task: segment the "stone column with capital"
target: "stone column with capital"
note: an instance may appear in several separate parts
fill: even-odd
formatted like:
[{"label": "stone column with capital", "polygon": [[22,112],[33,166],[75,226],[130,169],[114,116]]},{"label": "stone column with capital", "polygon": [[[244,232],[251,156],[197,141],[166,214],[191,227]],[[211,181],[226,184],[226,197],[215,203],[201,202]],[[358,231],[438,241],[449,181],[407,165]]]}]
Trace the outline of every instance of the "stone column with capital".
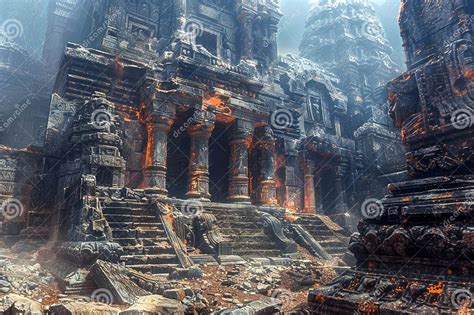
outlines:
[{"label": "stone column with capital", "polygon": [[254,149],[257,153],[256,155],[259,171],[256,180],[256,187],[254,187],[254,195],[257,203],[264,205],[277,205],[276,193],[275,170],[274,160],[275,148],[275,139],[271,127],[267,126],[263,126],[256,129],[254,144],[255,142]]},{"label": "stone column with capital", "polygon": [[231,151],[230,180],[229,178],[229,201],[233,202],[250,203],[249,186],[249,150],[252,134],[252,126],[250,122],[241,120],[237,120],[234,124],[230,141]]},{"label": "stone column with capital", "polygon": [[214,129],[216,116],[213,112],[199,110],[195,115],[196,118],[194,123],[187,129],[191,139],[191,149],[189,169],[188,191],[186,195],[187,198],[196,199],[210,199],[211,196],[209,192],[209,140]]},{"label": "stone column with capital", "polygon": [[152,195],[158,195],[167,196],[166,182],[167,164],[167,149],[168,133],[174,121],[170,116],[154,114],[149,117],[147,123],[148,139],[147,150],[145,176],[146,178],[146,186],[145,193]]},{"label": "stone column with capital", "polygon": [[310,160],[306,160],[304,163],[304,206],[303,213],[316,213],[316,201],[314,180],[315,178],[315,169],[314,162]]}]

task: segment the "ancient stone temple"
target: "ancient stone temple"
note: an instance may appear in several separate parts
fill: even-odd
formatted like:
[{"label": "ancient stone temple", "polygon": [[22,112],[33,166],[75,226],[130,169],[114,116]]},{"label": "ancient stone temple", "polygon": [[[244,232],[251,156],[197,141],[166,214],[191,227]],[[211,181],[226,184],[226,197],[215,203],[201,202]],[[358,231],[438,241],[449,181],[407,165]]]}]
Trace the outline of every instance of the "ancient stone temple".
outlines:
[{"label": "ancient stone temple", "polygon": [[362,221],[359,226],[359,233],[352,236],[350,248],[357,258],[357,267],[337,280],[332,285],[313,291],[308,298],[317,313],[353,314],[355,310],[361,312],[398,314],[417,313],[437,314],[458,312],[468,314],[472,312],[473,272],[472,264],[473,254],[472,230],[473,189],[472,182],[473,131],[472,124],[473,103],[470,97],[473,50],[471,40],[472,26],[468,21],[474,12],[471,1],[401,1],[400,26],[407,58],[407,72],[389,83],[389,110],[395,125],[400,128],[406,151],[409,180],[388,185],[390,193],[382,202],[366,205],[374,215],[368,220]]},{"label": "ancient stone temple", "polygon": [[[229,307],[251,314],[271,314],[296,309],[319,314],[390,314],[470,312],[473,284],[472,211],[474,191],[472,182],[473,130],[471,19],[474,8],[468,0],[431,1],[402,0],[400,23],[407,59],[407,71],[401,75],[391,58],[392,51],[369,0],[319,0],[309,15],[299,55],[278,56],[277,35],[282,14],[277,0],[112,0],[108,1],[50,0],[47,7],[48,17],[42,53],[32,55],[14,39],[13,32],[0,32],[0,115],[0,313],[4,311],[3,293],[22,291],[35,298],[31,284],[16,286],[11,279],[22,269],[8,265],[13,256],[41,262],[25,269],[45,270],[58,282],[54,290],[40,284],[42,307],[61,296],[89,296],[92,303],[105,288],[110,304],[131,306],[123,314],[144,312],[143,305],[152,313],[207,314]],[[64,306],[72,300],[49,306],[48,313],[63,313],[62,308],[91,310],[98,305],[82,302],[81,307]],[[292,298],[305,299],[311,287],[305,306],[292,304]],[[34,254],[16,252],[34,247]],[[12,303],[10,308],[24,307],[25,303]],[[357,234],[350,234],[361,217]],[[33,59],[41,54],[43,65]]]},{"label": "ancient stone temple", "polygon": [[[50,21],[48,29],[55,31],[45,44],[45,59],[53,68],[57,48],[69,40],[64,52],[51,99],[44,149],[47,154],[37,187],[44,200],[34,222],[50,222],[52,238],[67,261],[79,255],[81,263],[86,264],[100,257],[122,262],[141,271],[159,274],[168,273],[175,268],[187,268],[202,261],[241,261],[242,257],[293,257],[297,252],[297,243],[324,260],[338,257],[348,260],[346,253],[347,232],[335,222],[347,212],[356,192],[353,185],[346,185],[358,170],[360,157],[350,132],[340,122],[347,119],[347,98],[339,88],[340,80],[333,74],[312,62],[296,56],[278,57],[275,33],[281,14],[277,3],[270,1],[247,2],[203,1],[129,1],[90,3],[60,1],[50,6]],[[75,31],[69,30],[78,18],[75,14],[82,17],[83,27]],[[203,254],[188,256],[185,244]],[[320,184],[322,180],[331,182],[331,190]]]}]

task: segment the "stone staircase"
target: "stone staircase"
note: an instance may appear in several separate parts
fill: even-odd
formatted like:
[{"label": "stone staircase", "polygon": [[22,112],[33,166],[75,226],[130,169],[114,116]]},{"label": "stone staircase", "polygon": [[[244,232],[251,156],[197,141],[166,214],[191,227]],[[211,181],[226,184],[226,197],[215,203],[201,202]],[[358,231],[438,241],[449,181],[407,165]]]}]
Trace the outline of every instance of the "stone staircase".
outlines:
[{"label": "stone staircase", "polygon": [[103,212],[112,230],[113,239],[123,247],[125,255],[121,258],[126,266],[130,267],[140,272],[158,274],[167,274],[174,268],[181,267],[180,261],[167,235],[162,221],[160,217],[156,215],[156,211],[145,202],[133,200],[111,201],[102,202]]},{"label": "stone staircase", "polygon": [[212,214],[216,216],[221,233],[232,243],[233,250],[233,254],[243,257],[274,257],[281,256],[282,253],[277,244],[270,236],[265,233],[264,226],[263,213],[257,211],[256,206],[246,205],[209,203],[204,205],[204,211]]},{"label": "stone staircase", "polygon": [[335,223],[328,217],[323,215],[309,214],[298,214],[298,218],[295,223],[300,225],[308,231],[327,253],[334,257],[337,257],[345,260],[345,256],[348,251],[348,242],[341,233],[343,230],[340,226]]}]

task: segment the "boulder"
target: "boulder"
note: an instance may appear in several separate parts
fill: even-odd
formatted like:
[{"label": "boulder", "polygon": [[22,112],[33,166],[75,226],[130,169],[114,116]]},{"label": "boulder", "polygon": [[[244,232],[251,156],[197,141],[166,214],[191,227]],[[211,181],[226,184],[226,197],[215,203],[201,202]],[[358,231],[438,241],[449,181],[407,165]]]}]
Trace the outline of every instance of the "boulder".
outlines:
[{"label": "boulder", "polygon": [[159,295],[150,295],[148,296],[143,296],[138,299],[135,304],[120,313],[120,315],[133,315],[156,314],[163,314],[184,315],[184,306],[178,301],[171,299],[169,299]]},{"label": "boulder", "polygon": [[49,308],[49,314],[56,315],[70,315],[83,314],[106,315],[117,315],[120,313],[120,309],[119,309],[107,304],[91,302],[74,301],[72,300],[66,299],[61,301],[61,303],[52,305]]},{"label": "boulder", "polygon": [[38,314],[39,315],[43,314],[43,306],[38,302],[25,297],[14,294],[9,294],[0,300],[0,314],[11,314],[16,315],[14,314],[34,315]]}]

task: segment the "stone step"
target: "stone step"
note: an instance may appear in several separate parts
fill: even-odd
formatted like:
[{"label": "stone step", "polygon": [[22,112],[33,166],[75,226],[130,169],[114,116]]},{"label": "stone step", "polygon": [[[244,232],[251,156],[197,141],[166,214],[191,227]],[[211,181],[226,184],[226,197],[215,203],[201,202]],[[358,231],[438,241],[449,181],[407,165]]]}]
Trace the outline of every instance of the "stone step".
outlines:
[{"label": "stone step", "polygon": [[246,249],[244,248],[253,249],[278,249],[276,245],[272,241],[258,242],[243,242],[231,240],[234,249]]},{"label": "stone step", "polygon": [[226,229],[230,228],[235,229],[250,230],[254,230],[263,229],[263,223],[257,222],[252,222],[232,221],[222,221],[218,219],[218,223],[217,221],[218,226],[222,229]]},{"label": "stone step", "polygon": [[147,238],[162,237],[166,236],[164,230],[162,229],[143,229],[139,228],[133,229],[129,229],[115,228],[117,229],[113,229],[113,233],[112,233],[114,238]]},{"label": "stone step", "polygon": [[306,231],[308,231],[313,237],[317,237],[321,236],[326,237],[334,237],[335,235],[335,233],[329,230],[321,229],[309,229],[305,227]]},{"label": "stone step", "polygon": [[322,225],[326,226],[325,225],[319,218],[309,218],[299,217],[296,222],[300,224],[309,224]]},{"label": "stone step", "polygon": [[236,206],[235,204],[224,204],[221,206],[217,205],[203,204],[203,209],[206,211],[214,213],[241,213],[256,212],[257,208],[251,206],[245,205],[240,205]]},{"label": "stone step", "polygon": [[329,248],[325,248],[325,249],[328,253],[332,255],[337,253],[338,254],[342,254],[342,255],[347,252],[348,252],[348,249],[343,247],[331,247]]},{"label": "stone step", "polygon": [[117,207],[108,207],[104,208],[104,213],[112,215],[113,214],[125,214],[130,215],[128,214],[135,215],[155,215],[156,213],[157,212],[153,209],[141,208],[137,208]]},{"label": "stone step", "polygon": [[299,224],[302,226],[307,230],[313,230],[322,231],[333,232],[328,227],[324,225],[306,224]]},{"label": "stone step", "polygon": [[130,223],[141,222],[156,222],[157,220],[156,216],[150,215],[134,215],[114,214],[110,214],[104,213],[105,217],[109,223],[112,222],[126,222]]},{"label": "stone step", "polygon": [[159,242],[168,242],[168,239],[165,237],[159,237],[155,238],[114,238],[114,241],[118,243],[123,246],[135,246],[137,245],[152,246]]},{"label": "stone step", "polygon": [[120,200],[122,201],[118,201],[102,202],[102,203],[105,208],[114,207],[120,207],[137,208],[148,207],[148,202],[144,201],[143,202],[132,200]]},{"label": "stone step", "polygon": [[317,242],[319,242],[321,246],[326,247],[343,247],[344,245],[345,244],[336,239],[324,239],[319,241]]},{"label": "stone step", "polygon": [[276,257],[281,256],[281,254],[280,250],[274,249],[263,249],[253,250],[247,249],[249,250],[241,249],[234,249],[232,254],[237,255],[243,257]]},{"label": "stone step", "polygon": [[147,222],[129,222],[125,221],[119,222],[113,222],[107,221],[109,222],[109,226],[113,229],[132,229],[136,228],[145,229],[151,229],[162,228],[163,226],[161,222],[157,222],[156,220],[151,221]]},{"label": "stone step", "polygon": [[247,234],[242,235],[238,235],[234,234],[235,235],[229,235],[228,237],[232,239],[232,241],[237,242],[247,242],[245,241],[252,242],[271,242],[271,240],[269,236],[268,235],[256,233],[255,235]]},{"label": "stone step", "polygon": [[164,254],[174,254],[174,248],[169,244],[165,245],[167,246],[159,245],[161,246],[123,246],[125,252],[129,255],[143,255]]},{"label": "stone step", "polygon": [[167,274],[171,272],[176,268],[180,268],[180,264],[133,264],[135,265],[130,265],[128,266],[136,270],[144,273],[161,274]]},{"label": "stone step", "polygon": [[125,262],[127,266],[134,265],[157,264],[175,264],[179,263],[179,260],[175,254],[156,254],[152,255],[131,255],[121,256],[121,260]]}]

